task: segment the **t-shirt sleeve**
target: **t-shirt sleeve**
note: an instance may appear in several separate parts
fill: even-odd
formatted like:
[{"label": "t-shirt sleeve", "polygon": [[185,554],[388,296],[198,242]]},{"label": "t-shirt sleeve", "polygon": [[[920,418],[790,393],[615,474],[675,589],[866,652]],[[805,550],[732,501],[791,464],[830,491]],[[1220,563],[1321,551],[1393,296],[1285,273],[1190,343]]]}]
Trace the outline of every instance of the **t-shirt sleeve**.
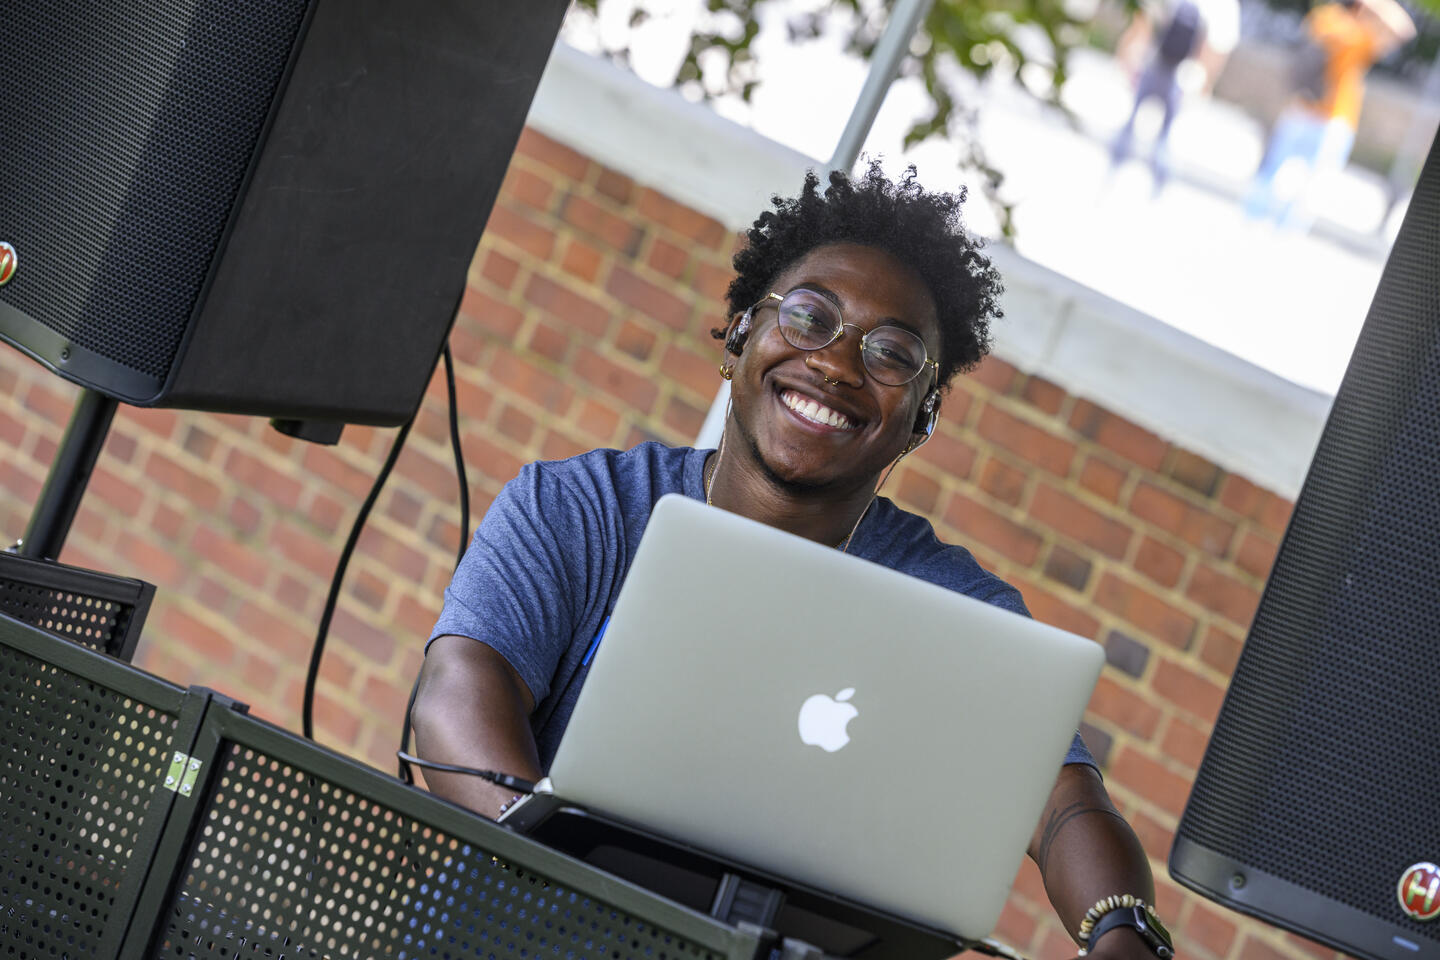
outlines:
[{"label": "t-shirt sleeve", "polygon": [[1094,768],[1099,772],[1099,766],[1087,747],[1078,731],[1077,731],[1068,750],[1064,761],[1064,765],[1073,764],[1086,764]]},{"label": "t-shirt sleeve", "polygon": [[1205,42],[1216,54],[1225,55],[1233,51],[1239,41],[1241,24],[1241,16],[1239,4],[1234,0],[1208,0],[1202,10],[1204,14],[1205,32]]},{"label": "t-shirt sleeve", "polygon": [[487,644],[510,661],[538,704],[550,693],[551,682],[574,634],[576,583],[585,573],[573,558],[584,551],[566,548],[585,542],[584,522],[578,511],[564,508],[565,497],[549,487],[541,465],[531,464],[505,486],[487,511],[445,593],[441,614],[425,646],[441,635],[459,635]]}]

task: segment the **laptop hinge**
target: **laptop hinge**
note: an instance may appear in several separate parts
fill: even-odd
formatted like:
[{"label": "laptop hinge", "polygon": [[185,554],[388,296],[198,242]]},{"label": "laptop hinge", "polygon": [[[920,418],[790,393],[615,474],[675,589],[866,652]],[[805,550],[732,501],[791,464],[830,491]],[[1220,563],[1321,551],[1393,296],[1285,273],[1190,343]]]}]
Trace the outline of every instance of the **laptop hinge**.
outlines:
[{"label": "laptop hinge", "polygon": [[780,890],[745,879],[736,874],[727,872],[723,875],[710,911],[711,916],[729,925],[749,923],[766,928],[772,927],[774,919],[784,901],[784,894]]}]

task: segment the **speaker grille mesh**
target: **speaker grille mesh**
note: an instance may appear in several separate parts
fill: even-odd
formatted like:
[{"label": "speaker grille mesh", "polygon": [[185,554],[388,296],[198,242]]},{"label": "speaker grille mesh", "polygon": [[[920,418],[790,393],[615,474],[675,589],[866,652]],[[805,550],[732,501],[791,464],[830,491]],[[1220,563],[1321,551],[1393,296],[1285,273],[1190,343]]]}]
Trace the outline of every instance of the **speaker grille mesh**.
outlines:
[{"label": "speaker grille mesh", "polygon": [[718,954],[526,869],[514,867],[374,801],[249,747],[232,744],[164,934],[152,955],[157,959],[286,958],[290,960],[458,957],[594,960],[640,957],[656,960],[722,960]]},{"label": "speaker grille mesh", "polygon": [[0,33],[0,75],[7,79],[7,112],[28,120],[6,126],[0,165],[0,238],[14,244],[20,256],[15,280],[0,290],[0,299],[71,341],[150,376],[166,377],[278,87],[307,6],[306,0],[268,0],[264,3],[126,0],[95,4],[76,0],[27,0],[8,16]]},{"label": "speaker grille mesh", "polygon": [[1440,150],[1433,150],[1327,423],[1178,833],[1241,864],[1248,864],[1409,931],[1430,943],[1440,930],[1408,920],[1399,910],[1395,889],[1403,871],[1416,861],[1440,859],[1433,804],[1440,790],[1440,504]]}]

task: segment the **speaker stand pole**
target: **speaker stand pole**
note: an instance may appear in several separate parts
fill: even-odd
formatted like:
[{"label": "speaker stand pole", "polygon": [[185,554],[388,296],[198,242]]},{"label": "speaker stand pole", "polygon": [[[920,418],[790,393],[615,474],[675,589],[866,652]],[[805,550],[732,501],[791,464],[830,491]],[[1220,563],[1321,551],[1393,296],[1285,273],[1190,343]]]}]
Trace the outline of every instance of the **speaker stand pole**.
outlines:
[{"label": "speaker stand pole", "polygon": [[93,469],[101,451],[118,404],[116,400],[93,390],[83,389],[80,395],[18,550],[20,556],[48,560],[57,559],[78,509]]}]

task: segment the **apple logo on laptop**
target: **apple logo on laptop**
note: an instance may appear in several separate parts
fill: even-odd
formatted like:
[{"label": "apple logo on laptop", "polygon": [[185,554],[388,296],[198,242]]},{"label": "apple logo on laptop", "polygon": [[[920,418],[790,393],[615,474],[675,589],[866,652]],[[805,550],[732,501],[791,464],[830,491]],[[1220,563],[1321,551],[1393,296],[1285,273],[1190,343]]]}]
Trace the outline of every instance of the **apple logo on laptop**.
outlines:
[{"label": "apple logo on laptop", "polygon": [[845,688],[837,693],[834,698],[824,694],[817,694],[808,698],[801,707],[798,719],[799,734],[803,743],[818,746],[828,752],[834,752],[845,746],[850,740],[845,728],[858,713],[857,708],[848,702],[855,692],[855,688]]}]

